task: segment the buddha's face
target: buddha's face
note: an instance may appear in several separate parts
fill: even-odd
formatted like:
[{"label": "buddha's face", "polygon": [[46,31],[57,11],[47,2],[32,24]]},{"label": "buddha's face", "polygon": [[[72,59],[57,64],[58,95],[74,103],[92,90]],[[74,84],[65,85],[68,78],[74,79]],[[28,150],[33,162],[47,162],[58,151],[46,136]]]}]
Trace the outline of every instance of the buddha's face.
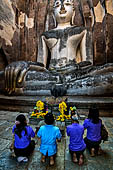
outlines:
[{"label": "buddha's face", "polygon": [[55,0],[54,7],[54,14],[56,18],[56,21],[59,23],[65,23],[70,22],[73,15],[73,0]]}]

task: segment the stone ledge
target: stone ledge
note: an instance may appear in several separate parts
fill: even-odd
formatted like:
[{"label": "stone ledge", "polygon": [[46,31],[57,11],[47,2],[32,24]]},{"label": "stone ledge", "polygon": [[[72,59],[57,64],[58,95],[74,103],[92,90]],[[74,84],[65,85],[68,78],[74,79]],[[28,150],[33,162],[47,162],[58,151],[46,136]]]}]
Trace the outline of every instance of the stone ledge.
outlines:
[{"label": "stone ledge", "polygon": [[[79,113],[87,115],[88,111],[88,108],[89,110],[90,106],[95,105],[99,108],[101,114],[99,115],[104,116],[113,116],[113,97],[90,97],[84,96],[86,97],[78,96],[67,96],[67,102],[71,105],[75,105],[77,108]],[[13,111],[28,112],[33,111],[33,108],[38,100],[46,101],[46,97],[48,96],[10,96],[0,95],[0,110],[8,110]]]}]

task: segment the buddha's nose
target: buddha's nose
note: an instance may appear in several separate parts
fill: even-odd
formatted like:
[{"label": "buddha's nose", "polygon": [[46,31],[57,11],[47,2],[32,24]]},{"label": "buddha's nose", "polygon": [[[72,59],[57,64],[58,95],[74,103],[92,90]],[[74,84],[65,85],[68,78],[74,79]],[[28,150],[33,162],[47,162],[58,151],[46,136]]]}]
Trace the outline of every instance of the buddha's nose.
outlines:
[{"label": "buddha's nose", "polygon": [[62,2],[61,6],[61,10],[65,10],[64,4]]}]

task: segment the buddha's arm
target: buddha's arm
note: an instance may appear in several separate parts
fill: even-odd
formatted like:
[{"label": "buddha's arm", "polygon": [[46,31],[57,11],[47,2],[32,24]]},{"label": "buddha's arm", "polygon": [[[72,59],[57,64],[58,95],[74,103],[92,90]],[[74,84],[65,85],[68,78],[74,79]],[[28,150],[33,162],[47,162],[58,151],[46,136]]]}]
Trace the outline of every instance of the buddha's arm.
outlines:
[{"label": "buddha's arm", "polygon": [[86,55],[86,40],[87,30],[84,30],[84,33],[82,34],[84,34],[80,44],[80,50],[82,61],[86,61],[87,56]]},{"label": "buddha's arm", "polygon": [[37,61],[44,64],[44,67],[46,67],[47,63],[48,54],[48,50],[45,39],[45,36],[41,36],[40,42],[39,46],[38,57]]},{"label": "buddha's arm", "polygon": [[91,50],[92,46],[92,43],[91,32],[89,32],[86,30],[84,30],[84,34],[80,44],[80,51],[81,57],[81,61],[86,61],[86,64],[88,60],[89,61],[91,66],[93,63],[93,59],[92,48]]}]

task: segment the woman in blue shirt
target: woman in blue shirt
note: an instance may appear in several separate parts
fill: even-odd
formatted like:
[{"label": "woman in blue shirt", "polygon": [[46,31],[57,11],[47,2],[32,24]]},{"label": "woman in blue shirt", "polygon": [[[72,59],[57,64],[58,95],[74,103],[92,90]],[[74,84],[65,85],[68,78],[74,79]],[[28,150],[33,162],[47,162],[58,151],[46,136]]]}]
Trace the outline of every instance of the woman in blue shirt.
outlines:
[{"label": "woman in blue shirt", "polygon": [[89,110],[88,119],[85,120],[83,125],[86,130],[87,128],[87,137],[84,139],[87,147],[91,154],[91,156],[95,156],[96,151],[99,155],[101,151],[99,144],[101,143],[101,126],[102,122],[100,118],[99,120],[99,110],[96,108],[90,108]]},{"label": "woman in blue shirt", "polygon": [[84,159],[83,153],[86,147],[86,145],[83,138],[84,130],[84,129],[83,125],[80,125],[78,119],[77,115],[76,114],[74,115],[71,116],[72,122],[72,124],[68,126],[67,127],[67,134],[70,138],[70,140],[69,149],[72,156],[72,159],[74,163],[78,162],[79,165],[82,165],[84,161],[83,159]]},{"label": "woman in blue shirt", "polygon": [[61,134],[59,128],[53,125],[54,121],[54,117],[53,114],[49,113],[45,115],[45,121],[46,125],[40,127],[40,128],[37,134],[38,138],[42,139],[41,140],[40,151],[42,154],[42,156],[41,161],[44,162],[45,162],[45,157],[48,156],[50,157],[50,165],[54,165],[54,157],[57,151],[57,145],[56,140],[59,141],[60,141],[61,137]]},{"label": "woman in blue shirt", "polygon": [[27,125],[27,122],[25,116],[22,114],[21,114],[16,118],[15,125],[13,127],[12,132],[14,136],[14,150],[15,154],[17,157],[18,162],[25,161],[23,162],[27,162],[28,160],[28,158],[27,158],[33,151],[35,147],[35,141],[30,139],[35,137],[35,133],[31,127]]}]

